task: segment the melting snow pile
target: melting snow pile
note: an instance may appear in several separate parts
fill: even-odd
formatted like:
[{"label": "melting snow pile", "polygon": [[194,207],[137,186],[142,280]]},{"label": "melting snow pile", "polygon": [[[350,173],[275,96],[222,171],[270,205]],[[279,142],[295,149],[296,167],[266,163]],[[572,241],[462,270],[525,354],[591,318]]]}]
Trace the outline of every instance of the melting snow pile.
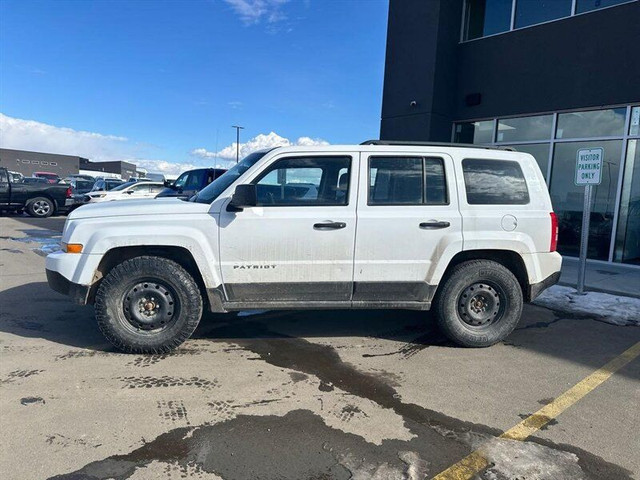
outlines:
[{"label": "melting snow pile", "polygon": [[543,292],[533,303],[554,310],[567,313],[580,314],[611,323],[617,325],[630,326],[628,325],[640,326],[640,298],[633,298],[596,292],[588,292],[584,295],[579,295],[574,288],[556,285]]}]

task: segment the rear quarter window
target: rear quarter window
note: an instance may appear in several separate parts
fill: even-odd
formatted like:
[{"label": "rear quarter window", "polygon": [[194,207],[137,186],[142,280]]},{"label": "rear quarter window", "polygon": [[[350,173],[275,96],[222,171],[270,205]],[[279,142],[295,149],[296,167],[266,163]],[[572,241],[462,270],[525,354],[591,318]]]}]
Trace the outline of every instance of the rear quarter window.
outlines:
[{"label": "rear quarter window", "polygon": [[465,159],[462,163],[467,200],[468,205],[523,205],[528,204],[530,200],[526,182],[519,163],[515,161],[484,159]]}]

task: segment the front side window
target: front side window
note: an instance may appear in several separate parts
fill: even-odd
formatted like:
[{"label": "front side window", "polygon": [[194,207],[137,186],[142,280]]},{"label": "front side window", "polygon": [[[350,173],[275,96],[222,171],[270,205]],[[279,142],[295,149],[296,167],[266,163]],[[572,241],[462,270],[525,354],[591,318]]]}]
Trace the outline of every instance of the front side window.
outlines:
[{"label": "front side window", "polygon": [[371,157],[369,161],[369,182],[368,205],[441,205],[448,204],[443,161],[439,158],[411,157]]},{"label": "front side window", "polygon": [[462,163],[467,199],[467,203],[471,205],[523,205],[529,203],[529,196],[525,179],[519,164],[514,161],[510,161],[486,159],[465,159]]},{"label": "front side window", "polygon": [[144,183],[139,183],[141,184],[134,185],[128,190],[131,191],[135,194],[139,194],[148,193],[149,191],[149,186]]},{"label": "front side window", "polygon": [[184,188],[186,184],[188,178],[190,174],[189,172],[185,172],[179,176],[173,184],[173,186],[177,189]]},{"label": "front side window", "polygon": [[287,158],[279,160],[266,169],[264,173],[254,182],[257,187],[257,205],[262,206],[316,206],[347,205],[349,196],[340,187],[340,180],[348,185],[348,181],[351,164],[351,157],[303,157]]}]

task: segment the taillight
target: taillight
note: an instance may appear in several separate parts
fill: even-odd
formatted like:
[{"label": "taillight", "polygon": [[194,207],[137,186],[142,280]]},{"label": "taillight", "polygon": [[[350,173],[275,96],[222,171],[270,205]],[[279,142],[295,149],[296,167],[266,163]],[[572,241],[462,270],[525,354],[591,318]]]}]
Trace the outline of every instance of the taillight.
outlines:
[{"label": "taillight", "polygon": [[557,248],[558,234],[558,222],[556,214],[554,212],[550,212],[551,222],[551,235],[550,248],[550,252],[555,252]]},{"label": "taillight", "polygon": [[68,187],[66,191],[66,198],[71,198],[72,196],[72,188],[70,187]]}]

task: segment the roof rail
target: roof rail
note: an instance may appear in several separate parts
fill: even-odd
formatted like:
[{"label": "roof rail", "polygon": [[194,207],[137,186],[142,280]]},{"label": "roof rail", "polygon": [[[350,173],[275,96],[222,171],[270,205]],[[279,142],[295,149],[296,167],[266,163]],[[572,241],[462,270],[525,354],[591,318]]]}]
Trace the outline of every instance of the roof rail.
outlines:
[{"label": "roof rail", "polygon": [[441,146],[461,148],[471,148],[510,151],[517,151],[515,148],[506,146],[492,146],[460,143],[440,142],[405,141],[387,140],[366,140],[359,145],[387,145],[391,146],[395,145],[400,146]]}]

